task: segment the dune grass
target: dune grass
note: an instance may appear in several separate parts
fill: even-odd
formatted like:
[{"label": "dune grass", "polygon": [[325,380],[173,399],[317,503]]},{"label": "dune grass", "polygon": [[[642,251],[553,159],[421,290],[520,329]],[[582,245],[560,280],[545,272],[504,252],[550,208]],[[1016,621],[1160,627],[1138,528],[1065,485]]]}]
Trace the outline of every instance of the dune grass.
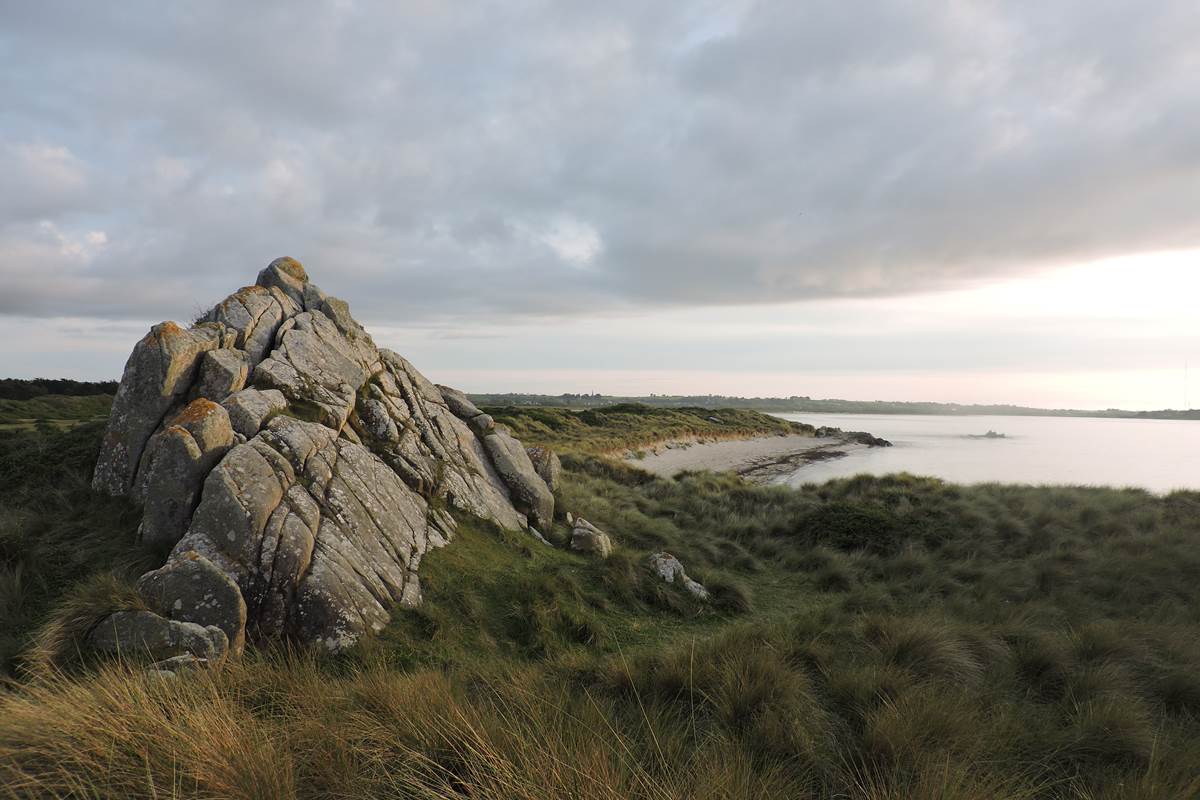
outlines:
[{"label": "dune grass", "polygon": [[28,430],[36,427],[61,429],[85,422],[103,420],[107,417],[113,396],[100,394],[83,396],[59,395],[48,395],[22,400],[0,398],[0,432],[7,430]]},{"label": "dune grass", "polygon": [[[850,479],[796,489],[753,486],[731,476],[694,473],[663,480],[613,461],[581,454],[567,455],[560,503],[615,535],[618,551],[602,563],[464,517],[456,542],[429,555],[422,567],[425,603],[346,655],[333,658],[276,646],[257,649],[222,671],[163,681],[120,661],[64,670],[43,652],[67,652],[98,606],[125,600],[122,581],[156,558],[133,545],[136,516],[126,504],[92,496],[85,483],[100,431],[87,425],[71,431],[14,434],[0,445],[4,637],[42,668],[21,674],[0,693],[0,797],[425,798],[768,798],[1165,800],[1200,796],[1200,493],[992,485],[962,487],[910,476]],[[666,548],[715,593],[704,605],[649,575],[645,556]],[[561,542],[567,533],[561,521],[546,535]]]},{"label": "dune grass", "polygon": [[496,420],[508,426],[520,441],[545,445],[561,453],[596,454],[636,451],[674,440],[741,438],[764,435],[813,435],[813,427],[746,409],[666,408],[626,403],[579,411],[548,407],[484,407]]},{"label": "dune grass", "polygon": [[100,423],[86,423],[70,429],[46,428],[24,431],[0,431],[0,674],[14,672],[20,652],[29,646],[33,633],[55,603],[65,606],[75,597],[94,603],[105,579],[114,584],[138,576],[163,555],[146,551],[135,542],[140,513],[126,500],[106,497],[91,491],[90,478],[102,431]]}]

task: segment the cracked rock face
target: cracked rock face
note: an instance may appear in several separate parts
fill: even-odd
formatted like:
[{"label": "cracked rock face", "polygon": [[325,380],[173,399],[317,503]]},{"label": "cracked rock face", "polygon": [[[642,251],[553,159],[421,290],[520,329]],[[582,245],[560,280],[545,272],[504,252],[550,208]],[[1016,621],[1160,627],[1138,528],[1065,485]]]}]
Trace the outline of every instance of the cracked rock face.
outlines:
[{"label": "cracked rock face", "polygon": [[[401,356],[376,346],[344,302],[320,291],[297,261],[282,257],[260,272],[256,285],[238,290],[186,330],[172,323],[159,324],[135,346],[122,378],[93,478],[94,488],[143,503],[142,538],[173,547],[165,565],[139,579],[138,587],[154,617],[221,631],[235,655],[248,639],[283,637],[340,650],[388,623],[394,608],[421,602],[418,566],[429,549],[446,545],[454,534],[453,508],[516,530],[552,521],[554,496],[522,445],[456,390],[432,384]],[[115,635],[131,627],[122,619],[103,628]]]}]

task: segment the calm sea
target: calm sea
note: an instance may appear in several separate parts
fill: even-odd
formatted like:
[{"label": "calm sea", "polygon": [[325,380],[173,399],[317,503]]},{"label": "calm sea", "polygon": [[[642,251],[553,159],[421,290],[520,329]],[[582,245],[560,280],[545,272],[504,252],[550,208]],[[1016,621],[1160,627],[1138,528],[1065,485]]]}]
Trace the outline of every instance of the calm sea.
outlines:
[{"label": "calm sea", "polygon": [[[864,473],[879,475],[900,472],[939,477],[957,483],[988,482],[1133,486],[1163,493],[1177,488],[1200,489],[1200,421],[1179,421],[1033,417],[800,414],[778,414],[785,418],[811,424],[867,431],[893,442],[894,447],[864,449],[835,460],[807,465],[785,480],[793,486]],[[1002,439],[970,438],[991,431],[1007,435]]]}]

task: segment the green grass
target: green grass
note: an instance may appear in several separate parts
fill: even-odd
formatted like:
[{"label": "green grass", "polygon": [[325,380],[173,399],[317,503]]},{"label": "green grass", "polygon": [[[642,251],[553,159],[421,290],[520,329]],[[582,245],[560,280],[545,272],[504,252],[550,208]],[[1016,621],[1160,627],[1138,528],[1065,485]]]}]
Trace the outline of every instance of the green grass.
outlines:
[{"label": "green grass", "polygon": [[[253,647],[240,665],[181,681],[153,680],[120,663],[26,676],[0,694],[0,797],[254,797],[723,798],[1170,799],[1200,797],[1200,493],[995,485],[963,487],[905,475],[844,480],[798,489],[753,486],[729,475],[695,473],[664,480],[583,451],[628,434],[589,423],[596,430],[535,433],[546,418],[533,414],[522,430],[529,443],[577,442],[565,461],[559,503],[612,533],[618,550],[603,564],[464,517],[454,543],[427,556],[421,571],[426,603],[343,657]],[[121,580],[154,559],[132,545],[137,514],[124,503],[94,497],[85,485],[100,430],[88,424],[71,431],[9,434],[0,440],[3,629],[10,652],[29,646],[40,664],[65,652],[98,607],[127,601]],[[644,565],[649,552],[672,551],[715,595],[708,606],[654,580]],[[547,535],[561,542],[567,533],[561,521]]]},{"label": "green grass", "polygon": [[111,395],[70,396],[60,395],[46,395],[25,400],[0,399],[0,432],[9,429],[31,429],[37,426],[59,428],[71,427],[82,422],[106,419],[112,402]]},{"label": "green grass", "polygon": [[760,435],[813,434],[814,427],[788,421],[748,409],[663,408],[629,403],[577,411],[562,408],[486,407],[482,409],[510,428],[518,439],[527,444],[543,444],[561,453],[598,454],[641,449],[672,440],[737,438]]},{"label": "green grass", "polygon": [[84,423],[66,431],[55,428],[25,431],[0,431],[0,675],[15,670],[19,653],[29,645],[34,632],[54,604],[66,604],[82,583],[106,574],[131,579],[152,566],[157,554],[146,552],[135,543],[140,512],[125,500],[106,497],[91,491],[90,478],[103,428],[100,423]]}]

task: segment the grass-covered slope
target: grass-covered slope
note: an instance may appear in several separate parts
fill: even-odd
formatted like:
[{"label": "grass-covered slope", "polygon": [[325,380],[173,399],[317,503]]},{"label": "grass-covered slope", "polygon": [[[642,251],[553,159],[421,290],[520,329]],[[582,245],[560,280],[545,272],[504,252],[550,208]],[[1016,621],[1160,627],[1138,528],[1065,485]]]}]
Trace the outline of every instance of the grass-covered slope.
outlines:
[{"label": "grass-covered slope", "polygon": [[560,452],[598,454],[643,448],[671,440],[741,438],[764,435],[812,434],[814,428],[747,409],[666,408],[630,403],[578,411],[562,408],[535,408],[508,406],[486,406],[482,409],[510,428],[520,441],[546,445]]},{"label": "grass-covered slope", "polygon": [[[422,564],[425,604],[346,656],[329,659],[272,647],[214,674],[167,682],[119,665],[23,678],[0,696],[0,796],[325,798],[332,797],[560,798],[1073,798],[1188,798],[1200,795],[1200,494],[1008,486],[960,487],[908,476],[845,480],[798,490],[751,486],[733,477],[693,474],[666,481],[591,455],[568,456],[560,503],[613,533],[619,550],[602,563],[464,518],[458,539]],[[4,441],[3,477],[19,486],[0,496],[5,524],[6,630],[18,642],[56,614],[49,597],[83,581],[94,598],[98,574],[143,557],[133,544],[133,517],[123,504],[96,499],[80,483],[99,431],[85,426],[68,433],[29,432]],[[643,565],[647,553],[667,548],[716,593],[714,604],[702,605],[651,578]],[[33,583],[10,580],[18,565]]]},{"label": "grass-covered slope", "polygon": [[151,565],[156,555],[144,551],[135,542],[140,512],[124,499],[115,499],[91,492],[90,480],[103,428],[100,423],[86,423],[67,430],[47,426],[26,430],[0,430],[0,674],[12,673],[18,653],[27,647],[34,628],[45,619],[49,606],[70,597],[73,592],[95,593],[114,574],[121,579],[134,577]]},{"label": "grass-covered slope", "polygon": [[82,422],[106,420],[112,401],[112,395],[71,396],[59,395],[45,395],[26,400],[0,399],[0,431],[16,429],[27,429],[37,426],[59,428],[67,428]]}]

